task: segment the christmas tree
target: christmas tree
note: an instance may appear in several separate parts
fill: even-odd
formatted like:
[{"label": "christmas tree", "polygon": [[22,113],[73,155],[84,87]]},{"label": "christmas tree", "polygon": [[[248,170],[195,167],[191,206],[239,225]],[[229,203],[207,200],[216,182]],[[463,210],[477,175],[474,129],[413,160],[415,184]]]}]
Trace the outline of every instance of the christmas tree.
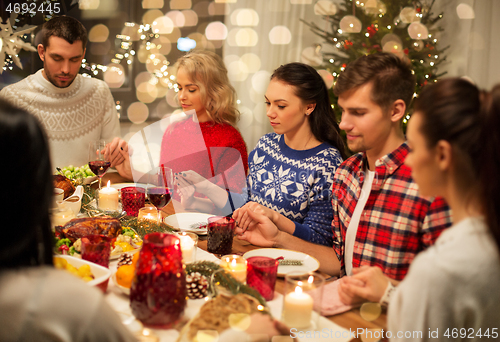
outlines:
[{"label": "christmas tree", "polygon": [[[438,49],[438,33],[443,29],[436,24],[443,18],[443,12],[435,15],[432,11],[435,0],[426,2],[422,0],[345,0],[337,6],[329,1],[318,1],[315,8],[316,14],[322,14],[330,29],[323,29],[313,22],[309,23],[305,22],[315,34],[323,38],[325,43],[334,47],[332,52],[323,52],[324,64],[319,67],[325,69],[335,78],[344,70],[347,64],[361,56],[384,51],[394,53],[411,61],[417,82],[415,96],[417,96],[423,86],[430,82],[434,82],[445,73],[438,73],[438,66],[447,59],[442,53],[449,47]],[[331,99],[338,118],[340,111],[336,104],[337,100],[332,91]],[[409,117],[409,112],[403,121],[404,130]]]}]

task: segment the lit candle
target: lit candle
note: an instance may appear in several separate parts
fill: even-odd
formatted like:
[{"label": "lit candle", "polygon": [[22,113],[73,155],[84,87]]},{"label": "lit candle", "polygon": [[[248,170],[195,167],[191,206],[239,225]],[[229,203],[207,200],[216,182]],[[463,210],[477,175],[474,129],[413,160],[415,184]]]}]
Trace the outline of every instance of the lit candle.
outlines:
[{"label": "lit candle", "polygon": [[144,208],[140,208],[138,214],[138,219],[146,219],[154,221],[157,221],[158,219],[157,209],[154,207],[142,207]]},{"label": "lit candle", "polygon": [[305,328],[311,326],[311,319],[313,307],[313,301],[312,297],[308,294],[303,292],[302,288],[299,286],[297,286],[294,292],[291,292],[286,295],[284,300],[283,317],[284,323],[293,328]]},{"label": "lit candle", "polygon": [[197,235],[192,233],[181,233],[177,236],[179,236],[181,248],[182,256],[183,260],[185,264],[194,262],[195,260],[195,253],[196,249]]},{"label": "lit candle", "polygon": [[226,255],[221,258],[220,266],[232,274],[233,277],[240,282],[245,284],[246,282],[247,268],[246,261],[243,257],[236,255]]},{"label": "lit candle", "polygon": [[117,189],[110,187],[110,181],[108,181],[107,185],[108,186],[99,190],[99,197],[98,195],[99,201],[98,206],[100,210],[117,211],[118,209],[118,198],[119,198]]}]

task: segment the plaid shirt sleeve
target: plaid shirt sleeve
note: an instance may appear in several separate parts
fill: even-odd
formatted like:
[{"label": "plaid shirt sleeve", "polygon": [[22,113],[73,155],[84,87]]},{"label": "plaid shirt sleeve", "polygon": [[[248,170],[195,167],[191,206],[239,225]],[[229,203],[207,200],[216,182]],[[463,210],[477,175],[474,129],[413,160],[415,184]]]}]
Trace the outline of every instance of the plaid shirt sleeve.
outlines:
[{"label": "plaid shirt sleeve", "polygon": [[437,197],[432,202],[429,208],[424,221],[421,231],[421,238],[422,246],[426,248],[434,244],[437,239],[443,230],[451,226],[452,222],[451,212],[443,198]]}]

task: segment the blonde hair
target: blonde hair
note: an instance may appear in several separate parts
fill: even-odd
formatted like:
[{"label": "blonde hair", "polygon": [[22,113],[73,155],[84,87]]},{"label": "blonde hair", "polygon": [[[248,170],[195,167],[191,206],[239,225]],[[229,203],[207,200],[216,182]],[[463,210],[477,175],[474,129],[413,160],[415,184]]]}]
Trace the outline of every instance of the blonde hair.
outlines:
[{"label": "blonde hair", "polygon": [[202,100],[208,115],[211,120],[217,123],[226,123],[235,126],[240,114],[236,107],[236,91],[229,81],[226,68],[220,56],[210,51],[203,51],[193,51],[178,59],[177,69],[182,67],[188,74],[191,80],[199,87]]}]

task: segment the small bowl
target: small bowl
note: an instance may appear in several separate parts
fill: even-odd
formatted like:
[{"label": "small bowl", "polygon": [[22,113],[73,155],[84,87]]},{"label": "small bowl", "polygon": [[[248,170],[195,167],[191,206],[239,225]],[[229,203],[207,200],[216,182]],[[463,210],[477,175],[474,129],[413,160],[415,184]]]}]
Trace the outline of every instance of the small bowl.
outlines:
[{"label": "small bowl", "polygon": [[77,185],[75,192],[70,196],[64,200],[64,204],[65,203],[67,208],[71,209],[74,213],[76,217],[80,211],[81,207],[81,203],[84,191],[84,190],[83,186],[79,185],[78,187]]},{"label": "small bowl", "polygon": [[78,268],[84,265],[89,265],[92,273],[95,279],[86,283],[90,286],[95,286],[99,288],[104,292],[106,292],[107,287],[109,279],[111,275],[111,271],[104,267],[88,261],[70,256],[66,255],[54,255],[54,258],[63,258],[67,260],[67,262],[77,268]]}]

